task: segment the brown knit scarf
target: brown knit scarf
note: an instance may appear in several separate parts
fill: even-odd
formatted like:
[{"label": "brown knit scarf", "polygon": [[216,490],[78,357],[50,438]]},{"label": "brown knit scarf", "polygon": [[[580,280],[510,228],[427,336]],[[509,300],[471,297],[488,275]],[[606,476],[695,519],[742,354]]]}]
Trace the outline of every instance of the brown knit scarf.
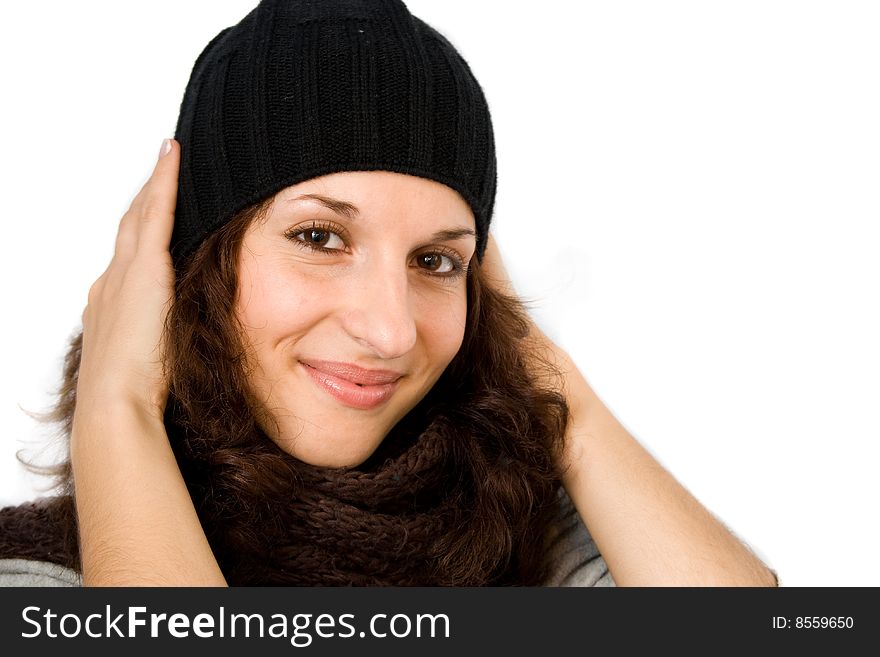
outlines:
[{"label": "brown knit scarf", "polygon": [[72,498],[68,496],[42,498],[17,506],[0,509],[0,558],[28,559],[53,562],[79,571],[79,560],[77,538],[75,526],[71,521],[75,512]]},{"label": "brown knit scarf", "polygon": [[[315,576],[332,583],[359,581],[366,584],[424,585],[433,583],[434,565],[439,556],[433,547],[444,534],[446,524],[458,515],[452,507],[453,496],[444,488],[450,474],[444,468],[446,453],[443,440],[436,435],[426,434],[421,439],[422,449],[413,448],[374,473],[355,472],[328,477],[316,477],[314,499],[296,507],[294,513],[303,520],[302,541],[311,545],[312,559],[303,570],[306,581],[315,582]],[[319,565],[333,563],[331,567]]]},{"label": "brown knit scarf", "polygon": [[[449,529],[466,527],[465,536],[479,536],[480,522],[473,511],[482,487],[467,471],[453,465],[455,449],[459,449],[454,423],[439,417],[419,432],[403,423],[392,432],[368,461],[354,469],[312,467],[278,450],[267,438],[253,456],[253,465],[271,469],[264,487],[243,486],[240,467],[206,462],[207,454],[197,455],[186,449],[177,454],[205,532],[230,585],[476,586],[526,583],[518,571],[514,546],[484,554],[472,546],[448,543]],[[79,570],[74,507],[70,497],[58,497],[0,510],[0,558],[26,558],[50,561]]]},{"label": "brown knit scarf", "polygon": [[[437,547],[449,522],[463,521],[457,493],[450,485],[454,480],[450,465],[450,440],[431,427],[406,446],[387,437],[382,450],[361,467],[350,469],[312,467],[292,458],[283,458],[293,474],[287,482],[251,501],[240,499],[238,521],[215,512],[216,497],[204,496],[198,508],[218,560],[231,581],[240,585],[427,585],[449,583],[437,567],[440,556]],[[249,518],[260,518],[255,525]]]}]

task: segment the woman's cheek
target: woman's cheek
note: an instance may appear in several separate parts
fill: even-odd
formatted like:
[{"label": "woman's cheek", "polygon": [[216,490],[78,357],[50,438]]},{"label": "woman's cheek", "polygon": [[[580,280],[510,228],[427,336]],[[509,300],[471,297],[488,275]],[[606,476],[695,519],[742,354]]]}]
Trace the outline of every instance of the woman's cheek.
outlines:
[{"label": "woman's cheek", "polygon": [[430,353],[436,356],[437,366],[443,368],[448,364],[459,350],[463,340],[466,322],[467,310],[466,292],[458,290],[432,298],[424,296],[419,303],[420,330],[428,346]]},{"label": "woman's cheek", "polygon": [[333,299],[338,297],[337,283],[320,276],[313,276],[291,269],[274,272],[264,280],[260,303],[261,319],[265,326],[285,325],[292,321],[296,323],[306,322],[315,315],[326,313]]}]

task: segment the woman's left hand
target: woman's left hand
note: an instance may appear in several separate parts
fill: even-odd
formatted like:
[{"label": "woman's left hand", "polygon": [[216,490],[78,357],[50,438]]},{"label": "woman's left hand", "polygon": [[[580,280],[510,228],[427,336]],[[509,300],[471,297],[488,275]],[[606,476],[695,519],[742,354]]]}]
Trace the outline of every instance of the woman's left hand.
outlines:
[{"label": "woman's left hand", "polygon": [[[562,373],[562,380],[546,384],[560,387],[569,407],[569,419],[559,466],[565,487],[597,545],[618,585],[775,586],[775,574],[709,512],[633,438],[595,393],[568,354],[553,342],[532,322],[529,335],[536,353]],[[495,241],[490,237],[481,265],[492,285],[511,296],[515,293]]]}]

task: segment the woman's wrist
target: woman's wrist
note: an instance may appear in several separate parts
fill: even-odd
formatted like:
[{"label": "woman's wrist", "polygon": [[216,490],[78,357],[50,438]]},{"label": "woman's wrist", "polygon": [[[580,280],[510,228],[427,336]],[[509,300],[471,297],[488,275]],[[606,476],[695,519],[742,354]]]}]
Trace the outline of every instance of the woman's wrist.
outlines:
[{"label": "woman's wrist", "polygon": [[105,419],[118,418],[124,421],[136,418],[146,422],[152,421],[164,425],[164,417],[165,401],[168,397],[150,399],[125,392],[121,386],[111,390],[105,389],[101,391],[77,392],[76,403],[73,418],[74,424],[88,422],[95,420],[102,423]]},{"label": "woman's wrist", "polygon": [[125,446],[134,441],[167,442],[163,416],[154,406],[142,402],[119,396],[111,397],[93,397],[87,403],[77,399],[77,405],[73,416],[70,437],[71,459],[76,459],[77,447],[84,445],[89,451],[96,448],[105,449],[111,446]]}]

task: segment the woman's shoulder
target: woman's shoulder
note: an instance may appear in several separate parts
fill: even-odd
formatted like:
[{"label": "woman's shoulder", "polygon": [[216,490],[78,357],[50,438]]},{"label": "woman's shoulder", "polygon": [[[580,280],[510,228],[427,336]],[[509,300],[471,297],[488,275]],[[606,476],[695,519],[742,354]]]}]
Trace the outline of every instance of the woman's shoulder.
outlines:
[{"label": "woman's shoulder", "polygon": [[564,487],[559,488],[560,513],[550,539],[550,574],[544,584],[546,586],[580,587],[614,587],[615,583],[607,566],[596,545]]},{"label": "woman's shoulder", "polygon": [[81,586],[81,578],[80,574],[69,568],[47,561],[13,558],[0,559],[0,587],[72,587]]}]

